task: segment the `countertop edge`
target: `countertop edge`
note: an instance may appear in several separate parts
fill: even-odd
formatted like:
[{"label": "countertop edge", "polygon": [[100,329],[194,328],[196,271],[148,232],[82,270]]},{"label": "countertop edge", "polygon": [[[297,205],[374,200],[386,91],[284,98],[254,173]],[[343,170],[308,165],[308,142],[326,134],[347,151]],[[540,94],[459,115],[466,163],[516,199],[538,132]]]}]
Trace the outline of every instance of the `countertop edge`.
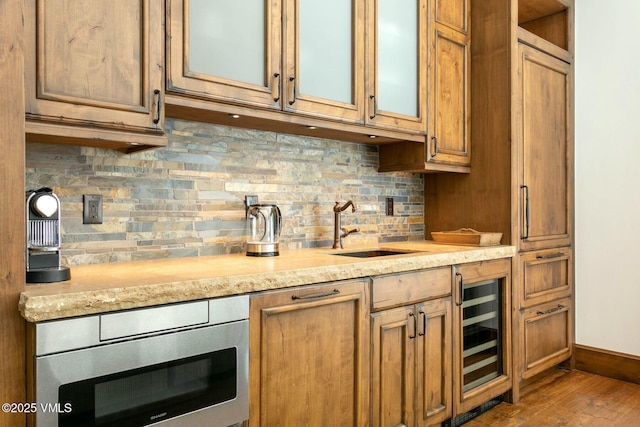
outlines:
[{"label": "countertop edge", "polygon": [[[181,280],[168,280],[159,272],[156,281],[152,276],[148,283],[139,285],[129,283],[125,286],[115,286],[111,288],[66,290],[65,284],[39,285],[31,289],[27,288],[20,296],[19,305],[20,315],[29,322],[39,322],[151,306],[235,295],[336,281],[345,280],[474,262],[513,257],[516,252],[514,246],[470,247],[440,246],[437,252],[415,252],[397,256],[363,260],[344,257],[335,257],[335,262],[317,266],[310,261],[297,267],[207,277]],[[401,243],[387,246],[401,249]],[[91,266],[82,266],[85,271],[91,271]],[[60,293],[51,293],[51,289],[60,289]],[[173,260],[169,263],[180,263],[180,260]],[[230,258],[220,258],[222,263]]]}]

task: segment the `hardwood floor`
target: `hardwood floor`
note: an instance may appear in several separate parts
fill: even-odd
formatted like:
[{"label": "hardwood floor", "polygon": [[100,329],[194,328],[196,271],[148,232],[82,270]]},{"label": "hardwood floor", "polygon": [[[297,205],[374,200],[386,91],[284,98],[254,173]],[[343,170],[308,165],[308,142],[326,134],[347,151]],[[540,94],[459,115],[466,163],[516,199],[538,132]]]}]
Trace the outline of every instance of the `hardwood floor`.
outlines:
[{"label": "hardwood floor", "polygon": [[522,397],[518,404],[503,403],[465,424],[464,427],[476,427],[497,426],[501,427],[522,426],[548,427],[553,426],[592,426],[623,427],[640,426],[640,385],[600,376],[580,371],[560,371],[533,385],[531,391]]}]

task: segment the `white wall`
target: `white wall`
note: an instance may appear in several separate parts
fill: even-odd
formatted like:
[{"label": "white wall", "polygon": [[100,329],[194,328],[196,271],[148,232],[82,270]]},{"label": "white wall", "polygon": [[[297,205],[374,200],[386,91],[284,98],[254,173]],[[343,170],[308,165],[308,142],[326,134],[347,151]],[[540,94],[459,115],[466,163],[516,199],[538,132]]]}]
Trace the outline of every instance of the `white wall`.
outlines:
[{"label": "white wall", "polygon": [[635,0],[576,0],[575,136],[576,160],[576,343],[634,355],[640,355],[640,39],[638,31],[640,20],[640,2]]}]

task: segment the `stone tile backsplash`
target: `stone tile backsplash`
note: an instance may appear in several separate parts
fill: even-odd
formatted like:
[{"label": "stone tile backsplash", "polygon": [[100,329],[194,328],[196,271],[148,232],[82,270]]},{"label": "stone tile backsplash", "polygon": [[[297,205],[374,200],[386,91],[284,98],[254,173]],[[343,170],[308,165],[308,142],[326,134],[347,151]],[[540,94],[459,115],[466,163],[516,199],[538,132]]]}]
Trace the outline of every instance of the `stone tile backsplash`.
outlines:
[{"label": "stone tile backsplash", "polygon": [[[373,146],[178,120],[167,120],[166,129],[169,139],[168,147],[126,155],[111,150],[37,143],[26,143],[26,189],[35,189],[45,186],[52,188],[62,202],[62,244],[63,264],[72,265],[211,255],[244,252],[245,224],[244,195],[258,195],[260,202],[278,204],[284,216],[281,247],[287,249],[315,247],[331,247],[333,239],[333,204],[351,199],[357,204],[357,212],[345,211],[342,217],[343,227],[360,227],[360,232],[345,239],[345,246],[371,245],[393,241],[420,240],[424,238],[423,211],[423,177],[419,174],[377,172],[378,150]],[[82,194],[99,194],[103,196],[103,225],[82,224]],[[384,207],[386,197],[393,197],[395,216],[386,216]]]}]

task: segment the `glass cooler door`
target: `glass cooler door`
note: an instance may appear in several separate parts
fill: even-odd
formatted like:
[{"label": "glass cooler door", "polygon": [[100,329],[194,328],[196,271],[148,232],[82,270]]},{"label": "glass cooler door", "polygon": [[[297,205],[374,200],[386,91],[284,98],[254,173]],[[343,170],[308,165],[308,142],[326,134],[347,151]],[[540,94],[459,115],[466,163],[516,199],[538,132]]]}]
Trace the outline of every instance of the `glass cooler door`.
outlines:
[{"label": "glass cooler door", "polygon": [[501,293],[500,278],[473,283],[465,284],[463,288],[463,341],[463,391],[466,392],[490,381],[503,374],[501,317]]}]

